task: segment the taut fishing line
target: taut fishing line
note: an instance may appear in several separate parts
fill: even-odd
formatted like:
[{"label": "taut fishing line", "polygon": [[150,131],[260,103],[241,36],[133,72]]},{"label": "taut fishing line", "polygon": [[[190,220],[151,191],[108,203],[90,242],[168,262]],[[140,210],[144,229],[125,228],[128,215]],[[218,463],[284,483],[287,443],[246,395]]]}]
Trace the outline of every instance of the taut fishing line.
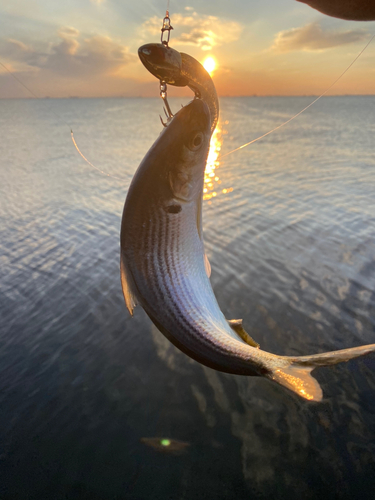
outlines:
[{"label": "taut fishing line", "polygon": [[[321,94],[302,110],[281,124],[264,134],[218,157],[216,161],[221,160],[227,156],[244,148],[264,138],[279,129],[285,126],[304,112],[320,99],[340,80],[359,58],[367,48],[375,37],[375,33],[348,66],[332,84]],[[94,165],[86,158],[80,150],[75,140],[73,131],[69,124],[59,115],[55,111],[48,107],[49,111],[52,111],[58,119],[65,123],[69,128],[73,144],[77,151],[84,161],[97,171],[106,176],[119,181],[124,181],[124,178],[117,177],[107,173]],[[0,65],[22,86],[36,99],[41,99],[28,87],[11,71],[0,61]],[[169,0],[167,0],[167,13],[169,10]],[[46,107],[47,105],[43,103]]]},{"label": "taut fishing line", "polygon": [[281,124],[266,133],[239,147],[234,149],[233,150],[218,157],[217,161],[256,142],[260,140],[289,123],[300,115],[314,104],[320,99],[339,81],[358,59],[370,44],[375,37],[375,33],[354,59],[349,65],[341,74],[327,89],[308,105],[303,109],[293,116]]}]

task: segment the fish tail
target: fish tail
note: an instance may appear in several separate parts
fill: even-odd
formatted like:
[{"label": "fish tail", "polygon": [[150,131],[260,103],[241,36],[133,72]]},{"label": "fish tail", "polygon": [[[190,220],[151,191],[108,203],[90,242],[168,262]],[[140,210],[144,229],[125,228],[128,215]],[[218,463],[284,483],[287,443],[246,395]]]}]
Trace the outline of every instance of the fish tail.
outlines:
[{"label": "fish tail", "polygon": [[321,401],[323,397],[323,392],[317,380],[311,375],[311,371],[318,367],[332,365],[352,359],[375,351],[375,344],[371,344],[347,349],[306,356],[292,357],[282,357],[282,359],[291,363],[287,366],[274,369],[267,377],[286,387],[307,400]]}]

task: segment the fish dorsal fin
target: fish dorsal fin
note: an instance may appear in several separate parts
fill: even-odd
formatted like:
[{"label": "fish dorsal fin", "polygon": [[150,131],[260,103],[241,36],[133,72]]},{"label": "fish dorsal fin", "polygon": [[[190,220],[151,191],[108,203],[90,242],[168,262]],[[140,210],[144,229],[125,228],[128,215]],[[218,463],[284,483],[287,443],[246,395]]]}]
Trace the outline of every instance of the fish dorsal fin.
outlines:
[{"label": "fish dorsal fin", "polygon": [[205,252],[204,254],[204,260],[205,270],[208,277],[209,279],[211,275],[211,266],[207,256]]},{"label": "fish dorsal fin", "polygon": [[242,325],[242,319],[237,319],[235,320],[228,320],[228,322],[231,328],[238,334],[241,339],[249,345],[253,347],[259,348],[260,346],[244,329]]},{"label": "fish dorsal fin", "polygon": [[126,266],[123,254],[121,252],[120,262],[120,266],[121,284],[126,306],[130,314],[130,315],[134,315],[133,314],[134,309],[137,304],[136,296],[132,290],[132,280],[126,267]]}]

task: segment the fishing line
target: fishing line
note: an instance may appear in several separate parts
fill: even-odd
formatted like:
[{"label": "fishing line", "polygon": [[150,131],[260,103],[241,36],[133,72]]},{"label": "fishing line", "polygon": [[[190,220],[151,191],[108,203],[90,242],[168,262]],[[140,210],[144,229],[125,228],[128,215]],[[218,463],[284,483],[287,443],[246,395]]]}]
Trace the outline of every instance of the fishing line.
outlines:
[{"label": "fishing line", "polygon": [[[286,125],[303,113],[325,95],[345,74],[353,65],[367,48],[375,37],[375,33],[350,64],[332,84],[321,94],[313,101],[303,109],[287,120],[266,133],[234,149],[229,152],[222,155],[217,158],[218,162],[227,156],[244,148],[260,140]],[[107,173],[94,165],[86,158],[80,150],[75,140],[73,131],[70,125],[59,115],[52,109],[48,106],[48,110],[52,112],[55,116],[69,127],[73,144],[77,151],[84,161],[90,165],[94,169],[106,176],[122,182],[125,181],[125,178],[121,178]],[[11,71],[0,61],[0,65],[23,87],[36,99],[40,100],[42,99],[38,96],[27,86]],[[167,0],[167,12],[169,9],[169,0]],[[42,104],[47,107],[45,103]]]},{"label": "fishing line", "polygon": [[217,162],[218,161],[225,157],[246,147],[260,140],[269,135],[275,131],[286,125],[296,118],[309,108],[327,93],[345,74],[349,70],[362,54],[370,44],[375,37],[375,33],[354,59],[349,65],[333,83],[320,95],[313,101],[303,109],[293,116],[286,121],[264,134],[249,142],[229,152],[224,154],[217,158]]},{"label": "fishing line", "polygon": [[50,111],[57,117],[59,121],[63,122],[69,129],[71,134],[71,138],[74,146],[79,154],[83,159],[86,162],[93,168],[98,171],[102,174],[108,177],[121,181],[126,181],[126,179],[124,178],[117,177],[107,173],[94,165],[86,158],[80,150],[75,140],[73,131],[69,123],[65,120],[51,108],[45,104],[41,98],[37,95],[27,86],[12,72],[0,61],[0,65],[22,86],[35,98],[38,100],[42,100],[42,103],[48,111]]},{"label": "fishing line", "polygon": [[105,172],[94,165],[85,157],[78,147],[74,138],[73,132],[71,129],[71,138],[74,145],[77,151],[84,160],[85,161],[92,167],[104,175],[120,181],[125,181],[125,179],[114,176]]}]

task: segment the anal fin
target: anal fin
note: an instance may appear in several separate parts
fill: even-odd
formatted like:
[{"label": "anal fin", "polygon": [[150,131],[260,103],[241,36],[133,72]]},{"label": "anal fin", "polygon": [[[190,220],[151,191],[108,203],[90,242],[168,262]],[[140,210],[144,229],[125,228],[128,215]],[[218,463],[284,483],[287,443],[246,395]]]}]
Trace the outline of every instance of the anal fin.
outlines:
[{"label": "anal fin", "polygon": [[228,320],[228,322],[231,328],[238,334],[241,339],[249,345],[253,347],[259,348],[260,346],[244,329],[242,325],[242,319],[237,319],[235,320]]},{"label": "anal fin", "polygon": [[120,266],[121,284],[126,306],[132,317],[134,309],[137,304],[136,296],[132,290],[132,281],[128,271],[127,271],[125,262],[123,254],[121,252],[120,261]]}]

